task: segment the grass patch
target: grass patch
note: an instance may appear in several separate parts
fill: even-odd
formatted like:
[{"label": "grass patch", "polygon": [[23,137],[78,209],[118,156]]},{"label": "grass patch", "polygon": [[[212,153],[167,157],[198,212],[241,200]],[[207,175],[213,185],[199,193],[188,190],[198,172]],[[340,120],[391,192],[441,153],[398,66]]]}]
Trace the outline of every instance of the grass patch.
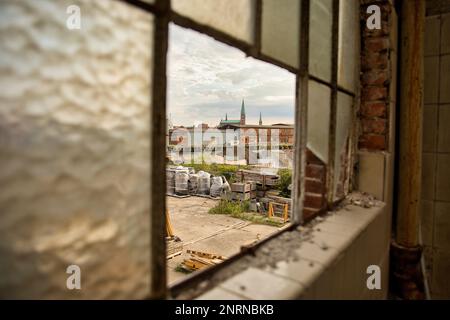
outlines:
[{"label": "grass patch", "polygon": [[209,210],[209,214],[225,214],[242,220],[251,221],[252,223],[259,224],[272,225],[270,226],[280,227],[284,225],[282,221],[273,218],[269,218],[260,214],[256,213],[249,212],[250,203],[248,201],[238,202],[239,201],[220,200],[218,204],[214,207]]},{"label": "grass patch", "polygon": [[247,212],[242,212],[244,213],[232,214],[231,216],[242,220],[251,221],[252,223],[259,224],[269,225],[277,227],[280,227],[284,225],[284,223],[278,219],[270,218],[267,217],[257,213]]},{"label": "grass patch", "polygon": [[212,214],[230,214],[228,215],[240,214],[244,212],[249,211],[250,205],[251,204],[247,201],[240,202],[236,201],[231,201],[222,199],[219,202],[216,206],[209,209],[209,213]]},{"label": "grass patch", "polygon": [[174,270],[177,272],[183,273],[185,274],[189,274],[193,272],[193,271],[185,269],[186,268],[183,268],[181,263],[177,265]]}]

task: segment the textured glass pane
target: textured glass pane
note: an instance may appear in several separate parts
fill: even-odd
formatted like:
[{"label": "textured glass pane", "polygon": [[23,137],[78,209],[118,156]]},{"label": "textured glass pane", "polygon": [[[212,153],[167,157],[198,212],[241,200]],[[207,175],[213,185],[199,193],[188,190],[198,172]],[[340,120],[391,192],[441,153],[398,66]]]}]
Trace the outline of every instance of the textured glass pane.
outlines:
[{"label": "textured glass pane", "polygon": [[182,15],[192,19],[201,24],[209,26],[224,32],[238,39],[249,43],[253,43],[254,31],[255,0],[172,0],[172,9]]},{"label": "textured glass pane", "polygon": [[338,84],[344,88],[353,92],[355,92],[358,79],[357,69],[359,60],[359,0],[346,0],[344,1],[340,1],[339,24],[338,60]]},{"label": "textured glass pane", "polygon": [[299,59],[299,47],[300,39],[299,34],[300,12],[300,7],[301,1],[297,0],[263,0],[262,17],[262,47],[261,49],[262,53],[294,67],[298,67]]},{"label": "textured glass pane", "polygon": [[[1,154],[0,161],[0,212],[0,298],[96,298],[142,298],[148,295],[150,282],[149,179],[150,172],[149,153],[152,26],[152,17],[136,8],[119,1],[64,0],[16,1],[0,1],[0,72],[1,76],[0,105]],[[66,268],[73,263],[81,268],[81,290],[67,290],[66,285]],[[81,10],[81,29],[70,30],[66,27],[67,7],[75,2]]]},{"label": "textured glass pane", "polygon": [[353,111],[353,98],[346,94],[339,92],[338,95],[336,119],[335,153],[334,187],[335,200],[342,198],[344,196],[344,192],[346,188],[346,184],[348,180],[348,170],[347,172],[349,157],[350,139]]},{"label": "textured glass pane", "polygon": [[308,124],[307,137],[308,142],[307,145],[308,149],[324,163],[328,163],[329,136],[330,114],[330,103],[331,89],[326,86],[311,80],[309,81],[308,104],[308,111],[307,126]]},{"label": "textured glass pane", "polygon": [[320,78],[326,81],[331,81],[331,62],[332,40],[332,0],[316,0],[311,1],[310,16],[310,39],[309,43],[310,49],[309,53],[310,61],[310,74]]}]

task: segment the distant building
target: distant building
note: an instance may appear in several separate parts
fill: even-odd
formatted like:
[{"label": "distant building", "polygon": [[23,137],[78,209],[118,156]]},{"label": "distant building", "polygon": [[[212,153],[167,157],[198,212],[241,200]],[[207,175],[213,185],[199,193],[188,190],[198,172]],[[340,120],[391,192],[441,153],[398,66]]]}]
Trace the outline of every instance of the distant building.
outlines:
[{"label": "distant building", "polygon": [[245,105],[244,100],[242,100],[241,109],[240,119],[238,120],[228,120],[228,117],[226,113],[225,116],[225,120],[221,120],[219,124],[218,128],[221,128],[221,126],[225,126],[229,124],[233,124],[238,125],[236,124],[245,125],[246,120],[245,109]]},{"label": "distant building", "polygon": [[240,120],[229,120],[226,113],[225,120],[221,120],[217,128],[221,130],[234,129],[238,137],[237,140],[241,143],[246,145],[251,144],[257,144],[258,141],[265,140],[269,143],[272,141],[272,136],[277,129],[279,140],[278,138],[278,143],[284,145],[294,145],[294,125],[280,123],[269,125],[263,125],[262,114],[260,111],[259,123],[258,125],[254,124],[246,124],[245,104],[242,100]]},{"label": "distant building", "polygon": [[[169,131],[168,145],[176,145],[186,141],[187,137],[194,144],[194,132],[201,132],[203,146],[214,144],[219,141],[210,134],[206,135],[204,133],[210,129],[210,133],[215,131],[222,132],[224,144],[230,145],[257,145],[267,141],[267,145],[275,143],[286,146],[294,146],[294,125],[281,123],[269,125],[264,125],[261,111],[259,117],[259,124],[247,124],[246,119],[245,102],[242,100],[240,116],[240,120],[232,119],[228,119],[228,114],[225,114],[225,120],[222,119],[217,127],[210,127],[206,124],[201,124],[189,127],[177,126],[172,125]],[[232,138],[225,136],[225,131],[230,129],[235,132]],[[278,139],[275,138],[277,133]],[[176,135],[172,134],[176,131]]]}]

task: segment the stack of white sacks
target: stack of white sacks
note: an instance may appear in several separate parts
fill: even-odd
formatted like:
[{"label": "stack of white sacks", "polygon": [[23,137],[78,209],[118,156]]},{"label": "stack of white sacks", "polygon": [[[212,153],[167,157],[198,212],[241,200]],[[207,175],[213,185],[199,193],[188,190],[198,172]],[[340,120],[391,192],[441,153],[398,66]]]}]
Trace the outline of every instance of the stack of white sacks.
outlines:
[{"label": "stack of white sacks", "polygon": [[167,188],[168,194],[187,195],[209,195],[213,197],[219,197],[224,193],[231,190],[230,186],[225,177],[223,176],[213,176],[207,172],[201,171],[197,173],[191,168],[190,168],[180,166],[174,169],[168,169],[166,173],[167,179]]}]

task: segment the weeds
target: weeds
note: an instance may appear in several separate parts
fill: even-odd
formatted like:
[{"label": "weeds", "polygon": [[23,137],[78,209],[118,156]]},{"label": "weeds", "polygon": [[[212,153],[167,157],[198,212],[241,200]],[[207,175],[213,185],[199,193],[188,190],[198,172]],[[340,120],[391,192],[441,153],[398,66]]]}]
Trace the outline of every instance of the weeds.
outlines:
[{"label": "weeds", "polygon": [[249,212],[250,206],[249,201],[237,202],[239,201],[220,200],[220,202],[214,207],[209,210],[209,214],[226,214],[238,219],[250,221],[256,224],[262,224],[280,227],[284,225],[283,222],[273,218],[269,218],[260,214],[256,213]]}]

